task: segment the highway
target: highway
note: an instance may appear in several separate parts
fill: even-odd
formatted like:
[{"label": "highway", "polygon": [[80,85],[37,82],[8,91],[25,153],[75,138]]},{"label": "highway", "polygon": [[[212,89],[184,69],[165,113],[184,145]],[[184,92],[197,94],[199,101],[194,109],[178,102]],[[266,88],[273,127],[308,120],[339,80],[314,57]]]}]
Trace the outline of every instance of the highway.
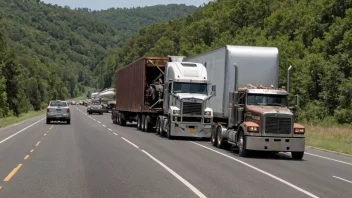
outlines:
[{"label": "highway", "polygon": [[113,124],[109,113],[88,115],[84,106],[71,106],[71,124],[56,123],[46,124],[44,115],[30,119],[15,125],[0,129],[0,197],[12,198],[17,197],[127,197],[210,197],[218,198],[241,197],[279,198],[290,197],[344,197],[348,198],[352,197],[352,157],[306,148],[306,153],[302,161],[292,160],[290,156],[283,153],[277,154],[254,153],[250,158],[240,158],[235,151],[229,151],[216,148],[206,141],[181,139],[177,140],[170,140],[158,136],[154,133],[146,133],[137,130],[134,125],[123,127]]}]

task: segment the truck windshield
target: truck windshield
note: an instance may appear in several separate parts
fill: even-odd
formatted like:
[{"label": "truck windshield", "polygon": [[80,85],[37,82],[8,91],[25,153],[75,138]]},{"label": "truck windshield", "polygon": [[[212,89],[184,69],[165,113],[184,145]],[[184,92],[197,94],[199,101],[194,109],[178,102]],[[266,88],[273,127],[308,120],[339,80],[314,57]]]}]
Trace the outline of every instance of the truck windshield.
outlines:
[{"label": "truck windshield", "polygon": [[175,83],[174,84],[174,89],[173,87],[174,93],[192,93],[207,94],[207,84],[203,83],[185,83],[177,82]]},{"label": "truck windshield", "polygon": [[256,94],[248,94],[247,100],[247,104],[249,105],[253,105],[270,106],[287,106],[287,96],[283,95],[274,95]]}]

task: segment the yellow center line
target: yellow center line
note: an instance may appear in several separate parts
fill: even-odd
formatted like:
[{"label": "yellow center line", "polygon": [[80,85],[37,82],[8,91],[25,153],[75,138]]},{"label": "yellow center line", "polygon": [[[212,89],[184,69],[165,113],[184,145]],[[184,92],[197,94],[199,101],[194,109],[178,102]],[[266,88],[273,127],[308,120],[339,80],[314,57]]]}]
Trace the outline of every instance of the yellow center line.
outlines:
[{"label": "yellow center line", "polygon": [[2,188],[2,186],[0,186],[0,191]]},{"label": "yellow center line", "polygon": [[19,164],[17,167],[12,170],[9,174],[3,181],[7,182],[8,181],[13,177],[20,168],[22,165],[23,164]]},{"label": "yellow center line", "polygon": [[43,135],[46,136],[46,134]]},{"label": "yellow center line", "polygon": [[35,146],[37,147],[40,143],[40,141],[38,141],[38,142]]},{"label": "yellow center line", "polygon": [[33,148],[30,152],[32,153],[34,150]]},{"label": "yellow center line", "polygon": [[24,158],[24,160],[28,159],[30,156],[31,155],[26,155]]}]

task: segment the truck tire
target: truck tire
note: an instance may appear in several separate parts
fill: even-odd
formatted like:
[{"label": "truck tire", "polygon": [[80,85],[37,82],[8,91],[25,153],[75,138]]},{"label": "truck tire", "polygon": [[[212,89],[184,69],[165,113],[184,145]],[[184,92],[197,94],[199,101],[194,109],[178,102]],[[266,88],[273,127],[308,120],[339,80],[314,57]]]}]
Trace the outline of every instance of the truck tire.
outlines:
[{"label": "truck tire", "polygon": [[171,134],[171,118],[169,115],[168,120],[168,125],[167,138],[171,140],[172,138],[173,140],[173,136]]},{"label": "truck tire", "polygon": [[228,142],[222,137],[222,130],[221,126],[217,126],[219,127],[216,127],[216,131],[217,137],[216,136],[217,142],[217,146],[218,148],[227,149],[229,146]]},{"label": "truck tire", "polygon": [[159,134],[161,137],[165,136],[165,133],[163,129],[164,125],[163,127],[164,123],[163,117],[160,117],[159,122],[159,127],[160,128],[159,131],[160,129]]},{"label": "truck tire", "polygon": [[247,157],[248,155],[248,150],[246,148],[246,138],[243,131],[241,131],[243,130],[239,131],[239,136],[237,144],[238,146],[239,152],[239,156],[242,157]]},{"label": "truck tire", "polygon": [[291,152],[291,154],[292,158],[298,160],[302,160],[303,156],[304,156],[304,152]]},{"label": "truck tire", "polygon": [[116,115],[117,124],[120,125],[121,125],[120,114],[120,112],[117,112]]},{"label": "truck tire", "polygon": [[111,118],[114,124],[117,124],[117,120],[115,115],[114,117],[115,114],[115,111],[112,111],[112,113]]},{"label": "truck tire", "polygon": [[160,123],[159,119],[161,118],[157,117],[156,124],[156,134],[159,135],[160,135]]},{"label": "truck tire", "polygon": [[217,139],[216,126],[214,126],[212,127],[211,136],[211,144],[216,147],[217,145]]},{"label": "truck tire", "polygon": [[140,114],[138,114],[137,117],[137,128],[138,130],[142,130],[142,118]]},{"label": "truck tire", "polygon": [[50,119],[46,119],[46,124],[50,124]]},{"label": "truck tire", "polygon": [[145,115],[145,119],[144,126],[145,132],[150,132],[151,130],[151,119],[149,115],[147,115],[146,117]]},{"label": "truck tire", "polygon": [[142,131],[146,132],[145,131],[146,129],[145,128],[145,122],[146,118],[145,120],[146,116],[144,115],[142,115],[142,119],[141,126],[142,124],[141,128],[142,126]]},{"label": "truck tire", "polygon": [[120,113],[120,122],[121,126],[126,126],[126,118],[124,113]]}]

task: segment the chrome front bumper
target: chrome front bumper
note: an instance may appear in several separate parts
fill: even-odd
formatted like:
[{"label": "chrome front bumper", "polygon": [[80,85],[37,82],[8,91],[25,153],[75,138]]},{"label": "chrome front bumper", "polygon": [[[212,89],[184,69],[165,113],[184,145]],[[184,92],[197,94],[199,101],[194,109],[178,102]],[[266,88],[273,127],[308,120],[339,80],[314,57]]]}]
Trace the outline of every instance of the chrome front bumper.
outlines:
[{"label": "chrome front bumper", "polygon": [[211,136],[211,124],[193,123],[178,123],[172,122],[171,125],[171,136],[186,137],[193,137],[206,138],[210,138]]},{"label": "chrome front bumper", "polygon": [[305,151],[305,138],[294,138],[274,137],[262,137],[246,136],[246,149],[251,150],[264,151],[268,151],[289,152],[301,152]]}]

